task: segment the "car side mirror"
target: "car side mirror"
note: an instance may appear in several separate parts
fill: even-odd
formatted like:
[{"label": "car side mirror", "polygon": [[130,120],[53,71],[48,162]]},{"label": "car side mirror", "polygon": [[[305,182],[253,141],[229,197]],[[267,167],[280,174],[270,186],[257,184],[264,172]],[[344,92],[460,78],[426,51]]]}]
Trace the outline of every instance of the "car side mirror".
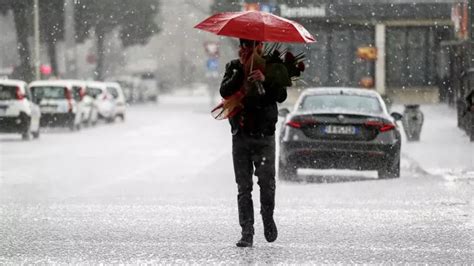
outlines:
[{"label": "car side mirror", "polygon": [[397,112],[392,112],[391,115],[396,121],[400,121],[403,117],[403,115]]},{"label": "car side mirror", "polygon": [[278,115],[284,117],[286,117],[290,112],[288,108],[283,108],[278,110]]}]

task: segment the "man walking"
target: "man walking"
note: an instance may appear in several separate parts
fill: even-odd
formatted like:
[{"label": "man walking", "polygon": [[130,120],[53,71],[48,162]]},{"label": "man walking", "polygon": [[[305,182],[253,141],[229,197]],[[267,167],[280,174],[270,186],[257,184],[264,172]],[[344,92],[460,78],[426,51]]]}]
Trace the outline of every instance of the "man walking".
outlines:
[{"label": "man walking", "polygon": [[262,55],[263,43],[251,40],[240,39],[239,54],[239,59],[233,60],[226,65],[225,73],[221,84],[220,91],[221,97],[227,98],[243,88],[246,79],[255,82],[261,82],[264,89],[263,93],[254,86],[250,87],[242,101],[243,109],[229,119],[232,133],[232,150],[235,178],[238,188],[238,202],[239,222],[242,229],[242,235],[236,246],[241,247],[249,247],[253,246],[254,224],[254,214],[252,197],[253,181],[253,174],[257,175],[260,188],[261,213],[264,227],[264,236],[269,243],[277,239],[278,232],[273,217],[275,202],[275,127],[278,117],[277,102],[282,103],[287,97],[286,87],[277,86],[277,83],[266,79],[263,73],[259,69],[245,75],[244,67],[253,59],[252,54],[255,50],[257,54]]}]

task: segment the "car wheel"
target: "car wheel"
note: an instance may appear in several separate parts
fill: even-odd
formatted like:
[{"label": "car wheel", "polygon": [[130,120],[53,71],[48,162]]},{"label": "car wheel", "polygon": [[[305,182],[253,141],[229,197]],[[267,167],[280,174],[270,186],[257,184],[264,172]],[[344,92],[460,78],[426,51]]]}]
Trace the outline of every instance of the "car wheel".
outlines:
[{"label": "car wheel", "polygon": [[38,131],[34,132],[32,132],[32,135],[34,139],[38,139],[40,136],[40,132],[38,128]]},{"label": "car wheel", "polygon": [[379,179],[398,178],[400,177],[400,160],[398,157],[398,161],[397,163],[393,163],[388,166],[382,168],[378,170],[378,175]]},{"label": "car wheel", "polygon": [[21,119],[27,122],[25,123],[27,124],[25,130],[22,134],[22,139],[25,140],[30,140],[31,136],[31,118],[25,115],[23,114],[25,113],[21,113],[20,116],[24,116]]},{"label": "car wheel", "polygon": [[474,112],[472,112],[471,117],[472,115],[469,133],[470,137],[470,142],[474,142]]},{"label": "car wheel", "polygon": [[83,127],[84,127],[86,128],[91,126],[91,120],[89,116],[88,118],[83,121],[82,122]]},{"label": "car wheel", "polygon": [[420,133],[416,133],[413,137],[412,141],[419,141],[420,139]]},{"label": "car wheel", "polygon": [[297,167],[294,165],[288,162],[287,164],[283,164],[280,160],[278,168],[278,178],[281,180],[295,180],[297,177]]},{"label": "car wheel", "polygon": [[30,140],[31,136],[31,131],[28,129],[26,132],[22,133],[22,139],[26,141],[29,140]]}]

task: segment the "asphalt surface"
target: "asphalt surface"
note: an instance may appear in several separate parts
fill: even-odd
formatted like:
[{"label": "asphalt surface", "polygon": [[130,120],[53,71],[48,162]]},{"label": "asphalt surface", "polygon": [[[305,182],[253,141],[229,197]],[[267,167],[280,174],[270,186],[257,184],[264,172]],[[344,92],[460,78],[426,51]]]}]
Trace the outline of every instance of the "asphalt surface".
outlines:
[{"label": "asphalt surface", "polygon": [[[38,141],[23,142],[17,135],[0,135],[0,263],[177,263],[268,264],[279,263],[426,263],[432,264],[474,263],[473,178],[448,179],[425,171],[407,149],[403,152],[401,179],[378,180],[375,172],[323,171],[300,170],[300,182],[277,182],[276,220],[280,233],[277,242],[266,243],[260,217],[256,217],[256,233],[254,247],[245,249],[234,247],[240,232],[237,218],[236,193],[231,160],[231,138],[228,123],[210,118],[206,99],[163,97],[158,105],[148,104],[129,108],[126,121],[100,125],[77,132],[59,129],[44,131]],[[256,216],[259,210],[258,187],[255,183],[254,195]]]}]

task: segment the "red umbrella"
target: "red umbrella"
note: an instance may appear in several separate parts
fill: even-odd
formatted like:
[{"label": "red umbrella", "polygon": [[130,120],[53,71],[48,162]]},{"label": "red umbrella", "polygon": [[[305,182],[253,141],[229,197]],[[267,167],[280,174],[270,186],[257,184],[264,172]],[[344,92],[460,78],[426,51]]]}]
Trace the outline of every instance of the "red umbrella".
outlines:
[{"label": "red umbrella", "polygon": [[310,43],[315,41],[315,38],[301,25],[296,22],[269,13],[258,11],[244,11],[242,12],[226,12],[213,15],[195,26],[195,28],[207,31],[219,35],[259,41],[272,42],[283,42]]}]

